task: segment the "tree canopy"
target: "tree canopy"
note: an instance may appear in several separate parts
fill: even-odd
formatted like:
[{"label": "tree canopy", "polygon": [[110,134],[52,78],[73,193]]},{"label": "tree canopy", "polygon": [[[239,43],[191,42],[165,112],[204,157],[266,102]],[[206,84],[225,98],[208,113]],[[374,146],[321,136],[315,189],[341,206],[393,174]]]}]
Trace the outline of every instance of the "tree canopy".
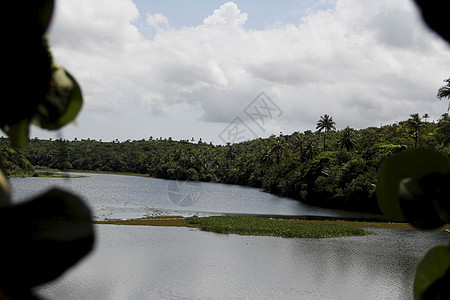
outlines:
[{"label": "tree canopy", "polygon": [[[348,126],[342,130],[327,132],[327,149],[319,147],[325,133],[308,131],[257,139],[236,144],[218,145],[203,143],[192,143],[186,140],[178,141],[171,139],[156,139],[101,142],[89,139],[75,139],[71,141],[62,139],[52,140],[31,139],[27,148],[19,151],[34,166],[61,169],[139,173],[158,178],[239,184],[262,188],[268,192],[283,195],[316,205],[363,211],[378,212],[374,191],[377,183],[377,173],[383,160],[395,153],[414,147],[436,149],[449,157],[450,119],[446,113],[436,122],[420,122],[420,130],[410,131],[416,124],[410,120],[418,121],[414,113],[410,119],[393,124],[356,130]],[[324,127],[333,128],[335,123],[330,116],[323,116]],[[8,140],[2,139],[0,144],[6,146]]]}]

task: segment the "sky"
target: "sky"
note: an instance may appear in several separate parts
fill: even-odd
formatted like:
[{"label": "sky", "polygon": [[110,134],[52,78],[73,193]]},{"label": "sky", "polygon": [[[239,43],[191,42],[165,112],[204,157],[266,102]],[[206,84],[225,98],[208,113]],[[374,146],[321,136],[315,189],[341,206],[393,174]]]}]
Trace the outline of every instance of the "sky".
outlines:
[{"label": "sky", "polygon": [[428,114],[434,121],[447,111],[448,102],[436,100],[436,92],[450,75],[450,47],[424,24],[412,0],[288,0],[284,1],[266,0],[253,1],[177,0],[154,1],[136,0],[58,0],[48,34],[54,59],[74,76],[80,84],[84,99],[82,111],[75,122],[56,132],[32,128],[29,137],[48,138],[114,140],[136,140],[154,138],[191,139],[220,144],[307,130],[315,131],[317,121],[325,114],[332,116],[338,130],[349,126],[357,129],[394,123],[408,118],[411,113]]}]

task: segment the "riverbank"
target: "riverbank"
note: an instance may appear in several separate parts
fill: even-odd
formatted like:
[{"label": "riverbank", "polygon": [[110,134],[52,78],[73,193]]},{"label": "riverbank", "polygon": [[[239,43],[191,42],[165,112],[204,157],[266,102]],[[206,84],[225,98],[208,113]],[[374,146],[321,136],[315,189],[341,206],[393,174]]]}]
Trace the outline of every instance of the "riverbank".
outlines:
[{"label": "riverbank", "polygon": [[66,173],[78,173],[97,174],[120,175],[132,176],[143,177],[150,177],[146,174],[131,173],[121,172],[103,171],[97,170],[96,171],[90,170],[64,169],[66,170],[48,168],[37,166],[33,166],[35,169],[35,171],[29,174],[21,176],[14,176],[17,177],[58,177],[75,178],[79,178],[86,177],[86,175],[69,175]]}]

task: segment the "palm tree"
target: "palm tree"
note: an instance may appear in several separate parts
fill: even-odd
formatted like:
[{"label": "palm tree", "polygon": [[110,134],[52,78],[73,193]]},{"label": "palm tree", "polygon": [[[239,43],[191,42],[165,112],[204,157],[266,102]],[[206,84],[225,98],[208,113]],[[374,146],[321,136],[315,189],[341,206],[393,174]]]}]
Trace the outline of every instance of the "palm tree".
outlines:
[{"label": "palm tree", "polygon": [[300,149],[299,150],[300,155],[302,155],[303,151],[303,147],[306,141],[306,137],[304,134],[300,133],[296,133],[294,137],[294,150]]},{"label": "palm tree", "polygon": [[417,148],[418,140],[418,136],[420,129],[421,125],[422,127],[422,122],[420,118],[418,113],[414,114],[412,114],[410,115],[410,119],[408,119],[408,124],[412,131],[413,137],[415,141],[415,148]]},{"label": "palm tree", "polygon": [[428,118],[430,118],[429,114],[427,113],[426,113],[422,116],[422,120],[423,118],[426,124]]},{"label": "palm tree", "polygon": [[325,115],[320,117],[320,119],[317,123],[316,129],[318,129],[318,132],[324,131],[324,151],[326,148],[326,135],[328,131],[337,129],[334,127],[335,123],[333,120],[333,118],[326,114]]},{"label": "palm tree", "polygon": [[317,145],[315,141],[311,139],[307,141],[307,143],[301,158],[303,162],[304,161],[307,161],[313,159],[316,154],[317,150]]},{"label": "palm tree", "polygon": [[282,155],[282,154],[285,150],[285,146],[284,142],[285,141],[280,138],[278,139],[276,139],[276,140],[272,145],[270,149],[272,153],[274,153],[276,157],[277,161],[277,165],[281,164],[280,163],[280,159]]},{"label": "palm tree", "polygon": [[354,132],[356,131],[348,126],[342,131],[342,135],[340,139],[339,144],[341,148],[345,148],[348,151],[356,147],[356,142],[354,138]]},{"label": "palm tree", "polygon": [[[440,101],[442,98],[446,98],[450,99],[450,78],[446,79],[443,81],[447,83],[445,84],[447,85],[440,87],[437,93],[437,97]],[[450,110],[450,103],[449,101],[448,110]]]},{"label": "palm tree", "polygon": [[450,142],[450,116],[448,113],[444,113],[438,121],[438,127],[436,130],[436,135],[435,135],[439,143],[444,146],[448,145]]},{"label": "palm tree", "polygon": [[270,164],[272,160],[272,151],[271,153],[270,149],[266,149],[262,154],[260,160],[261,163],[265,166],[271,165]]},{"label": "palm tree", "polygon": [[225,154],[225,158],[227,162],[228,168],[229,168],[234,161],[237,155],[236,156],[236,152],[232,145],[231,145],[227,143],[227,149]]}]

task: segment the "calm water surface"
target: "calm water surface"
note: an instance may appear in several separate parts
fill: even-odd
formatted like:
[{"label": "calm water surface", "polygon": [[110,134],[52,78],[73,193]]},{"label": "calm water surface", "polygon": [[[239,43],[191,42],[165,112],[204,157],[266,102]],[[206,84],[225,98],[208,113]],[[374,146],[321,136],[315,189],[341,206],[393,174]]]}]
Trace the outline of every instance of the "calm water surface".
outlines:
[{"label": "calm water surface", "polygon": [[373,229],[371,236],[322,239],[307,239],[226,235],[204,232],[197,229],[160,227],[97,225],[98,243],[94,252],[70,272],[58,280],[39,289],[40,294],[49,299],[243,299],[412,299],[412,287],[416,265],[428,248],[437,243],[448,241],[449,234],[445,232],[427,233],[417,231]]},{"label": "calm water surface", "polygon": [[[434,245],[448,242],[449,232],[427,232],[400,230],[371,229],[372,235],[361,237],[346,237],[326,239],[293,239],[270,237],[223,235],[185,228],[96,225],[97,241],[93,252],[58,280],[37,289],[40,295],[47,299],[271,299],[411,299],[415,267],[427,250]],[[96,219],[115,218],[126,218],[160,214],[205,215],[228,213],[343,216],[345,212],[315,208],[288,198],[278,197],[253,188],[221,184],[180,182],[130,176],[94,174],[86,174],[87,177],[70,179],[56,178],[10,178],[14,201],[19,202],[54,186],[59,186],[75,192],[84,198],[92,208]]]},{"label": "calm water surface", "polygon": [[115,218],[128,218],[162,214],[167,215],[207,215],[229,213],[262,214],[301,215],[346,216],[356,215],[351,213],[309,206],[295,200],[266,193],[259,189],[235,185],[211,183],[175,181],[133,176],[98,174],[76,174],[72,175],[86,175],[86,177],[78,178],[10,178],[14,201],[21,201],[39,192],[44,191],[56,185],[75,192],[83,197],[92,208],[96,219]]}]

